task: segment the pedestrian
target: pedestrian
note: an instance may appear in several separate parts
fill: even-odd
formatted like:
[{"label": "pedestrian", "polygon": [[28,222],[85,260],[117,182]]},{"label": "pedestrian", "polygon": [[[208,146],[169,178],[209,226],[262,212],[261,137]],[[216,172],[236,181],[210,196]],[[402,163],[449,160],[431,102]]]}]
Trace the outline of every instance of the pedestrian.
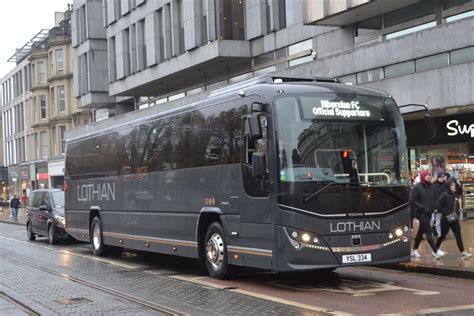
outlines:
[{"label": "pedestrian", "polygon": [[16,194],[14,194],[14,196],[11,201],[10,204],[11,209],[12,211],[12,215],[14,220],[17,221],[18,213],[18,209],[20,206],[20,200],[18,199]]},{"label": "pedestrian", "polygon": [[25,189],[23,195],[21,199],[23,207],[26,208],[28,201],[28,196],[26,195],[26,191]]},{"label": "pedestrian", "polygon": [[443,251],[439,250],[436,246],[433,239],[430,223],[430,219],[435,207],[435,195],[431,182],[431,174],[426,170],[420,171],[420,182],[414,186],[410,194],[410,204],[411,210],[418,220],[419,222],[419,228],[415,238],[415,243],[411,255],[416,258],[422,257],[418,250],[418,248],[425,233],[426,239],[433,251],[432,253],[435,258],[438,259],[446,255]]},{"label": "pedestrian", "polygon": [[437,172],[437,177],[435,183],[434,182],[433,187],[435,194],[435,211],[433,214],[433,224],[434,228],[433,232],[437,237],[441,235],[441,219],[442,215],[439,211],[439,199],[443,193],[447,191],[448,188],[445,185],[445,180],[446,180],[444,172],[440,171]]},{"label": "pedestrian", "polygon": [[444,193],[439,200],[439,210],[441,215],[442,213],[442,218],[441,222],[442,232],[438,239],[436,243],[436,246],[438,249],[445,238],[450,228],[452,230],[455,236],[457,245],[461,253],[461,258],[466,259],[472,256],[472,254],[466,251],[465,251],[462,239],[461,230],[459,219],[460,216],[459,197],[456,191],[457,191],[456,182],[451,180],[449,183],[449,191]]}]

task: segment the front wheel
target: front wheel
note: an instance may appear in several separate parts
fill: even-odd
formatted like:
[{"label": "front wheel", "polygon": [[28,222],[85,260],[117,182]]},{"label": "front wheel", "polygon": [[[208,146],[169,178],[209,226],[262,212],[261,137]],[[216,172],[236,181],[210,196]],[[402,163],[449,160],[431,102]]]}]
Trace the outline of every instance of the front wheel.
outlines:
[{"label": "front wheel", "polygon": [[222,225],[218,222],[213,222],[208,228],[206,234],[203,246],[203,251],[206,268],[210,276],[217,279],[224,279],[230,275],[230,271],[228,263],[227,248],[224,232]]},{"label": "front wheel", "polygon": [[27,223],[27,232],[28,240],[33,241],[36,239],[36,236],[33,231],[31,222],[29,220]]}]

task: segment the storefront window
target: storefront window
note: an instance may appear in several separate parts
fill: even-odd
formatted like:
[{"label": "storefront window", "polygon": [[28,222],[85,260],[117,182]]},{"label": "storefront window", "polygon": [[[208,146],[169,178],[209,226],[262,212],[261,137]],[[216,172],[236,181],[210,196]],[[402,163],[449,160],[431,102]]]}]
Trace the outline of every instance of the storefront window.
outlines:
[{"label": "storefront window", "polygon": [[438,171],[447,172],[456,179],[462,181],[470,180],[473,176],[474,168],[474,142],[472,143],[456,144],[434,145],[411,147],[408,150],[410,161],[410,167],[412,175],[416,177],[418,170],[428,170],[434,175],[436,175]]}]

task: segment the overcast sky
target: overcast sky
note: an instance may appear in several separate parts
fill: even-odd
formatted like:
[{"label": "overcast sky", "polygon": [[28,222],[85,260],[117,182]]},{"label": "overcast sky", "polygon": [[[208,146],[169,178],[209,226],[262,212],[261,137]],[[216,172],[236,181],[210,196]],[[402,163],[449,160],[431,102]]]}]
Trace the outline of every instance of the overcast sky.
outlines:
[{"label": "overcast sky", "polygon": [[67,3],[72,3],[72,0],[0,0],[0,78],[2,78],[15,67],[15,63],[6,61],[15,53],[15,48],[20,48],[42,29],[51,29],[54,25],[54,12],[59,11],[63,11],[67,9]]}]

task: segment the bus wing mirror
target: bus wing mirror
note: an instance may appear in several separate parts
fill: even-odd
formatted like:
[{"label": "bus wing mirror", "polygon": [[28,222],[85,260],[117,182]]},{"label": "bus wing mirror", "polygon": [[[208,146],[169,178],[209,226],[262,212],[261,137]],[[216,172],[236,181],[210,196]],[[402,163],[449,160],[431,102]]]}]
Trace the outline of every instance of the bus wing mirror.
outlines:
[{"label": "bus wing mirror", "polygon": [[401,108],[410,107],[419,108],[423,108],[424,114],[424,120],[425,128],[427,135],[428,138],[434,138],[436,135],[436,129],[433,115],[426,104],[405,104],[407,105],[402,105],[398,107]]},{"label": "bus wing mirror", "polygon": [[434,119],[432,114],[429,110],[425,110],[427,111],[424,114],[424,120],[425,128],[427,133],[427,137],[429,138],[433,138],[436,136],[436,132]]},{"label": "bus wing mirror", "polygon": [[252,176],[255,178],[262,178],[266,173],[266,158],[264,153],[258,152],[256,152],[252,154]]},{"label": "bus wing mirror", "polygon": [[256,113],[254,113],[249,116],[248,117],[247,122],[248,120],[249,134],[251,140],[258,140],[263,138],[262,127],[260,119],[260,114]]}]

